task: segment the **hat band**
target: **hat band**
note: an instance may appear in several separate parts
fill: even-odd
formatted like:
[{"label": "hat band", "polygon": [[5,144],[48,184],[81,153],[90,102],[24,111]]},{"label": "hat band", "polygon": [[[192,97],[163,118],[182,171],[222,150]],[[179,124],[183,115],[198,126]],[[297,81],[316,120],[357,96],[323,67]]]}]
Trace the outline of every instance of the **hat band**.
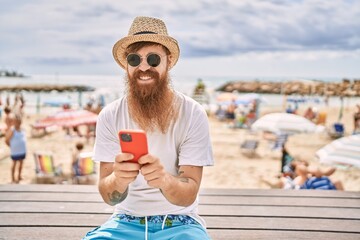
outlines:
[{"label": "hat band", "polygon": [[132,35],[148,34],[158,34],[156,32],[146,31],[141,31],[143,32],[139,32]]}]

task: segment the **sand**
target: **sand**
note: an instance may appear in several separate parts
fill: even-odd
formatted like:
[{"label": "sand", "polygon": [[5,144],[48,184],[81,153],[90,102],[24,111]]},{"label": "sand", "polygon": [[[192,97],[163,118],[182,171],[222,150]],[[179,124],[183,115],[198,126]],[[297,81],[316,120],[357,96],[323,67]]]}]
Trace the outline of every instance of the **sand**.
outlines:
[{"label": "sand", "polygon": [[[251,134],[247,129],[233,129],[228,127],[227,123],[217,120],[214,116],[210,116],[209,118],[215,161],[215,166],[204,168],[204,173],[202,183],[202,188],[245,188],[249,189],[256,188],[271,188],[263,180],[276,182],[278,178],[280,166],[280,159],[281,155],[279,151],[271,151],[267,140],[263,139],[263,135],[260,133]],[[31,129],[30,125],[43,116],[33,115],[26,115],[23,124],[27,132],[28,138],[28,151],[27,156],[24,162],[23,175],[24,179],[19,184],[29,184],[34,182],[35,176],[35,166],[33,154],[36,151],[43,151],[52,152],[54,157],[55,165],[61,164],[65,174],[69,176],[71,168],[71,157],[76,143],[80,141],[85,144],[85,150],[91,151],[94,143],[94,138],[88,142],[84,139],[79,137],[74,134],[71,137],[66,135],[64,131],[60,129],[44,136],[34,138],[30,136]],[[311,165],[320,165],[315,158],[315,152],[320,148],[333,140],[325,133],[313,133],[311,134],[298,134],[290,137],[287,146],[290,153],[296,158],[300,158],[309,161]],[[331,177],[342,181],[346,191],[360,191],[360,169],[351,168],[349,169],[338,169]],[[0,184],[7,184],[11,182],[10,172],[11,162],[9,155],[9,150],[4,141],[4,136],[0,140]],[[240,144],[246,139],[254,139],[259,140],[259,145],[254,156],[245,155],[240,148]],[[342,121],[344,123],[347,135],[351,134],[353,123],[352,115],[356,109],[352,108],[345,108],[344,115]],[[336,121],[340,110],[336,108],[327,108],[327,121],[326,126],[329,126]],[[261,115],[270,112],[282,111],[280,109],[265,107],[262,110]],[[299,108],[299,114],[302,114],[305,109]],[[70,184],[70,181],[65,181],[64,184]],[[328,166],[320,166],[325,168]]]}]

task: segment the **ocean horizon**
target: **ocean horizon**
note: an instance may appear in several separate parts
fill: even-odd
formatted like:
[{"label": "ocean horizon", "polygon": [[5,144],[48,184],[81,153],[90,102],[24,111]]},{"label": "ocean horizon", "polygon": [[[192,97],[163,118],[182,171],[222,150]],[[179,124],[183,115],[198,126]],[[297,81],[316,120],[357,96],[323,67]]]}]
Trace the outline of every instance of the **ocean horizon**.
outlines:
[{"label": "ocean horizon", "polygon": [[[76,92],[58,92],[54,91],[37,93],[24,91],[22,93],[26,101],[26,105],[28,108],[28,112],[34,113],[37,105],[42,106],[45,102],[52,101],[69,101],[73,107],[77,108],[85,106],[86,102],[91,98],[97,98],[101,95],[104,97],[106,105],[123,95],[125,91],[124,74],[114,75],[65,75],[55,74],[53,75],[35,75],[24,77],[0,77],[0,85],[13,86],[23,84],[44,84],[79,85],[89,86],[95,88],[95,92],[84,92],[80,94]],[[297,79],[320,80],[326,82],[340,82],[343,78],[319,78],[273,77],[258,77],[208,76],[196,76],[178,75],[170,73],[172,84],[174,89],[187,95],[191,96],[198,79],[202,79],[210,96],[210,103],[215,104],[216,93],[215,90],[230,81],[272,81],[274,82],[289,81]],[[276,107],[283,105],[283,96],[276,94],[261,94],[266,101],[264,104]],[[360,102],[360,98],[354,97],[352,98],[346,98],[344,104],[350,107],[354,106]],[[12,103],[16,94],[12,92],[0,92],[0,97],[3,103],[8,95]],[[338,97],[331,97],[329,100],[329,106],[339,106],[341,102]],[[322,101],[322,97],[318,97],[320,100],[320,105]]]}]

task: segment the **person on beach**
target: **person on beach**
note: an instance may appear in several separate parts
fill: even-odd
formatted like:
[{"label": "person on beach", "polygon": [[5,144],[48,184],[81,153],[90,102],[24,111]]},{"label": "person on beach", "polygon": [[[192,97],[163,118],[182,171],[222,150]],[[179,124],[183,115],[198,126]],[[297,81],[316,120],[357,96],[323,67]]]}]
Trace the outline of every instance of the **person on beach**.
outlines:
[{"label": "person on beach", "polygon": [[297,171],[296,173],[297,175],[294,179],[294,184],[301,187],[300,188],[300,189],[317,190],[344,190],[344,188],[342,182],[338,180],[332,180],[328,177],[331,175],[335,172],[336,168],[331,168],[326,171],[321,170],[319,167],[301,165],[296,167]]},{"label": "person on beach", "polygon": [[281,170],[280,170],[282,174],[286,173],[286,171],[289,167],[291,163],[294,159],[288,151],[286,147],[286,142],[282,144],[282,149],[281,166]]},{"label": "person on beach", "polygon": [[81,175],[76,171],[78,171],[78,167],[77,167],[79,156],[80,158],[80,153],[82,152],[84,148],[84,144],[80,142],[77,142],[75,146],[75,150],[72,155],[72,165],[71,169],[72,173],[72,176]]},{"label": "person on beach", "polygon": [[316,117],[315,112],[314,112],[312,107],[308,107],[304,114],[304,117],[311,121],[313,121],[315,118]]},{"label": "person on beach", "polygon": [[10,129],[13,123],[12,119],[13,117],[11,113],[11,108],[8,106],[7,105],[4,109],[5,116],[4,120],[5,124],[5,131],[6,133],[8,129]]},{"label": "person on beach", "polygon": [[315,166],[309,166],[309,163],[307,161],[299,159],[300,160],[294,160],[284,168],[284,171],[277,181],[273,182],[265,179],[260,179],[272,188],[293,189],[299,190],[300,189],[315,189],[338,190],[344,190],[342,182],[338,180],[330,179],[330,176],[337,170],[333,167],[325,169],[321,169]]},{"label": "person on beach", "polygon": [[[213,165],[213,158],[208,119],[205,110],[196,101],[172,88],[169,72],[177,63],[180,52],[177,41],[168,35],[165,24],[162,20],[150,17],[136,17],[131,26],[128,35],[117,42],[113,48],[113,55],[115,60],[126,72],[127,91],[123,97],[107,105],[99,115],[97,123],[93,159],[100,162],[100,170],[98,188],[105,203],[115,206],[114,214],[108,221],[99,227],[87,233],[83,239],[98,239],[108,237],[114,239],[189,239],[209,239],[205,226],[205,222],[198,214],[198,194],[202,176],[203,166]],[[123,129],[141,129],[146,132],[149,153],[139,158],[137,162],[130,162],[134,156],[128,153],[122,153],[120,149],[118,132]]]},{"label": "person on beach", "polygon": [[354,121],[354,127],[353,134],[360,134],[360,104],[358,104],[356,105],[357,109],[356,112],[355,112],[353,117]]},{"label": "person on beach", "polygon": [[79,184],[94,184],[96,180],[94,175],[92,174],[94,173],[93,169],[93,165],[87,166],[89,164],[83,161],[88,161],[83,159],[88,159],[88,157],[85,157],[81,155],[83,154],[87,154],[87,156],[89,152],[84,151],[84,144],[81,142],[77,142],[75,146],[75,149],[72,154],[72,163],[71,167],[72,183]]},{"label": "person on beach", "polygon": [[25,100],[22,94],[23,93],[16,93],[14,100],[14,103],[12,108],[14,113],[15,114],[20,116],[23,117],[24,115]]},{"label": "person on beach", "polygon": [[[22,179],[22,175],[23,161],[26,157],[26,136],[25,132],[21,127],[22,120],[20,115],[15,115],[13,119],[12,117],[13,125],[6,133],[5,140],[6,143],[10,148],[12,163],[11,171],[12,183],[19,183]],[[17,171],[17,179],[16,176],[16,169]]]},{"label": "person on beach", "polygon": [[234,127],[235,125],[235,118],[236,120],[235,112],[236,108],[237,108],[235,100],[232,100],[230,104],[227,106],[226,113],[226,118],[228,123],[230,127]]}]

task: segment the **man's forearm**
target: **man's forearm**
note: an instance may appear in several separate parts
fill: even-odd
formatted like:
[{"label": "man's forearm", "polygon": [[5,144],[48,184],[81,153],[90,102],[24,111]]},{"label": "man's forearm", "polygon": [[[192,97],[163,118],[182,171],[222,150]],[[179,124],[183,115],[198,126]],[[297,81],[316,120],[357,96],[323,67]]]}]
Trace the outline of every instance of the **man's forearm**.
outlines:
[{"label": "man's forearm", "polygon": [[105,202],[110,205],[113,206],[121,202],[127,197],[128,191],[128,185],[120,185],[116,184],[115,177],[112,173],[110,175],[100,180],[98,185],[99,191],[104,201]]},{"label": "man's forearm", "polygon": [[170,202],[175,205],[182,206],[187,207],[185,206],[190,206],[196,199],[198,193],[198,189],[199,189],[198,185],[193,179],[185,177],[180,177],[170,176],[171,180],[167,183],[169,183],[167,187],[163,189],[161,189],[161,191],[165,198]]}]

